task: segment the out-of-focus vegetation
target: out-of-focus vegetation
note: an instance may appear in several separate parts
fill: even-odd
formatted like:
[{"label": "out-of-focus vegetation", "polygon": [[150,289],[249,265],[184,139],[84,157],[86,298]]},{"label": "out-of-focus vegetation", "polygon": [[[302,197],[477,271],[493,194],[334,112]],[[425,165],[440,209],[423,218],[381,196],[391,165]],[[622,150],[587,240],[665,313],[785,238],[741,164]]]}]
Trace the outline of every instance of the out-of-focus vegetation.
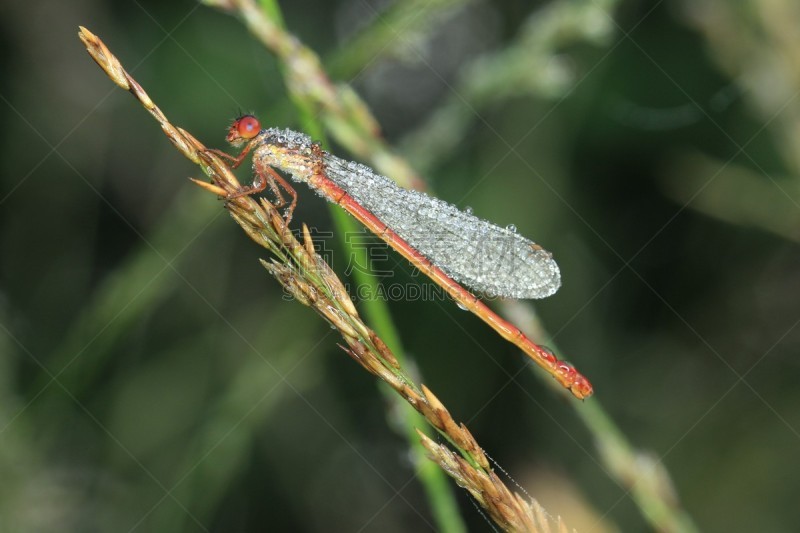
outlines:
[{"label": "out-of-focus vegetation", "polygon": [[[75,36],[80,23],[101,35],[172,119],[210,144],[222,147],[225,128],[241,106],[273,125],[296,127],[302,122],[285,91],[280,64],[234,18],[193,2],[12,2],[2,7],[0,232],[0,528],[8,531],[427,530],[435,522],[376,385],[336,348],[336,337],[310,311],[286,300],[256,260],[262,253],[232,225],[218,203],[186,184],[194,168],[175,152],[146,113],[93,65]],[[390,144],[446,199],[500,224],[512,224],[556,254],[565,283],[558,295],[534,305],[557,346],[593,381],[601,403],[629,441],[670,473],[674,486],[664,488],[704,531],[792,531],[800,516],[793,499],[800,489],[797,345],[800,341],[798,160],[800,92],[800,8],[788,0],[777,1],[591,2],[430,2],[404,10],[379,2],[283,2],[285,25],[368,103]],[[539,502],[580,531],[641,530],[650,527],[625,486],[611,474],[572,408],[530,376],[520,355],[475,319],[449,303],[401,300],[388,302],[403,343],[429,385],[497,461]],[[342,255],[323,202],[299,185],[300,204],[294,218],[314,226],[340,274],[364,264]],[[403,261],[378,249],[373,266],[388,284],[417,282]],[[472,530],[488,527],[460,492],[463,519]]]}]

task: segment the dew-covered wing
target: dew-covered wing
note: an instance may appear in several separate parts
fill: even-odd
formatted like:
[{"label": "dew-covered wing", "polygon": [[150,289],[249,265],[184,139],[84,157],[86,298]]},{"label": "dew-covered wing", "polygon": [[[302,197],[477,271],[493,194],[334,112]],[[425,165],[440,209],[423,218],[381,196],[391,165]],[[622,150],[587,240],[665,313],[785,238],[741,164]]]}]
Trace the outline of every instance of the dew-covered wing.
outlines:
[{"label": "dew-covered wing", "polygon": [[401,188],[392,181],[363,165],[343,160],[326,153],[324,159],[328,176],[356,200],[452,278],[478,292],[486,295],[519,298],[544,298],[556,292],[560,286],[560,271],[550,253],[510,229],[500,227],[480,219],[445,202],[422,193]]}]

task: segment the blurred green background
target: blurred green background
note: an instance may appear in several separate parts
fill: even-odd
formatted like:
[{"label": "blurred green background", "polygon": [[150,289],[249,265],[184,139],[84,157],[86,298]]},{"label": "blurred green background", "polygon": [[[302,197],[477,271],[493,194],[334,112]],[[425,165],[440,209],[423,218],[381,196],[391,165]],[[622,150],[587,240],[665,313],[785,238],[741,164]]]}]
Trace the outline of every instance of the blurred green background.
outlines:
[{"label": "blurred green background", "polygon": [[[171,119],[210,146],[223,147],[224,130],[240,109],[257,112],[268,125],[299,127],[276,61],[235,18],[191,1],[8,1],[2,3],[0,255],[0,531],[430,531],[435,529],[404,441],[392,430],[393,416],[374,381],[337,348],[337,335],[308,309],[286,300],[256,259],[265,255],[229,220],[220,203],[188,183],[199,171],[176,152],[141,106],[96,68],[75,35],[80,24],[99,35]],[[512,224],[554,253],[562,268],[562,291],[534,306],[560,350],[590,378],[603,405],[633,445],[662,463],[672,475],[676,501],[706,531],[795,531],[800,518],[800,393],[798,379],[800,260],[800,7],[790,0],[727,2],[723,0],[437,2],[398,21],[385,15],[398,7],[389,1],[281,2],[288,29],[319,54],[336,80],[351,84],[375,112],[387,141],[409,160],[441,197],[499,224]],[[626,488],[609,475],[589,434],[569,404],[532,377],[519,353],[475,318],[447,302],[394,301],[389,304],[405,346],[426,383],[524,489],[579,531],[648,531]],[[316,195],[301,185],[295,219],[331,233],[330,211]],[[456,493],[469,530],[489,529],[464,492]],[[381,265],[404,283],[421,282],[394,253]],[[348,266],[334,237],[324,241],[340,274]],[[379,28],[390,36],[376,46],[356,39]]]}]

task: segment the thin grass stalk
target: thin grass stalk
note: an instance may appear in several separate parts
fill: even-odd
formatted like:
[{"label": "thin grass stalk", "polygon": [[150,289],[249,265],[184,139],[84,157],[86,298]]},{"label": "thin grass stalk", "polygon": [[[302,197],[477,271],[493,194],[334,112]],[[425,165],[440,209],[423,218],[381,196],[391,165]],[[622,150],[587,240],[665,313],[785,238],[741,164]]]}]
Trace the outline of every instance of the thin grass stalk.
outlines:
[{"label": "thin grass stalk", "polygon": [[[452,487],[447,481],[444,472],[425,460],[426,451],[417,437],[417,429],[423,422],[420,416],[413,408],[401,402],[386,388],[380,389],[391,406],[391,410],[400,416],[391,417],[394,429],[406,439],[415,465],[416,475],[422,486],[438,529],[448,533],[459,533],[467,530],[460,512]],[[391,348],[401,362],[406,360],[399,333],[393,321],[387,303],[380,299],[369,299],[361,303],[365,314],[376,330]],[[306,98],[303,94],[289,90],[289,94],[300,116],[303,129],[320,141],[323,146],[327,145],[325,129],[318,119],[319,113],[313,111],[320,106],[313,98]],[[328,206],[343,249],[352,256],[354,251],[346,236],[363,230],[355,220],[341,210]],[[343,92],[352,95],[355,105],[343,107],[357,110],[355,118],[362,121],[362,127],[368,127],[374,132],[377,123],[354,92]],[[260,0],[260,5],[284,35],[289,35],[285,29],[280,6],[273,0]],[[359,286],[367,287],[375,293],[380,282],[370,273],[357,269],[352,275]],[[378,138],[373,150],[379,155],[388,153],[388,147]],[[281,67],[285,72],[299,64],[282,62]],[[402,173],[407,172],[410,167],[399,167],[395,164],[389,166]],[[423,182],[411,175],[409,182],[418,186]],[[309,50],[308,57],[315,58],[313,52]],[[392,162],[391,158],[381,157],[382,160]],[[354,116],[344,122],[351,123]]]},{"label": "thin grass stalk", "polygon": [[[632,499],[646,520],[658,531],[674,533],[696,533],[698,529],[690,515],[683,509],[671,478],[664,464],[654,455],[634,448],[604,408],[599,399],[595,398],[591,401],[580,404],[568,402],[575,410],[576,414],[592,434],[602,464],[607,474],[631,494]],[[510,313],[525,331],[540,338],[550,338],[538,316],[530,307],[518,302],[510,302],[507,306]],[[557,346],[551,339],[547,344],[557,350]],[[552,387],[556,393],[561,393],[560,387]]]},{"label": "thin grass stalk", "polygon": [[[504,531],[550,531],[537,525],[538,509],[526,499],[512,492],[494,473],[486,455],[465,426],[455,422],[445,407],[425,385],[417,386],[403,369],[385,343],[360,318],[342,283],[320,256],[315,253],[308,229],[304,225],[302,242],[295,238],[285,220],[269,201],[244,196],[226,201],[226,208],[249,237],[272,253],[270,261],[261,261],[264,266],[296,300],[312,308],[340,333],[344,342],[342,349],[364,368],[389,385],[432,425],[441,437],[457,450],[457,454],[421,434],[430,458],[442,467],[471,493],[493,521]],[[99,38],[84,28],[78,34],[92,57],[114,82],[133,94],[159,123],[174,146],[190,160],[197,163],[212,182],[193,180],[199,187],[225,199],[243,188],[228,166],[186,131],[171,124],[142,88],[127,72]],[[559,519],[554,521],[562,529]]]},{"label": "thin grass stalk", "polygon": [[[400,401],[388,388],[382,387],[381,392],[386,398],[392,411],[400,415],[392,418],[395,428],[407,442],[416,467],[417,478],[422,486],[438,529],[446,533],[463,533],[466,528],[458,507],[452,487],[441,469],[431,467],[430,462],[425,461],[425,451],[417,436],[417,428],[424,423],[419,414],[408,405]],[[403,362],[406,358],[402,346],[399,333],[393,322],[387,303],[381,299],[373,298],[362,303],[365,314],[380,336],[392,350],[399,361]],[[290,96],[299,115],[304,130],[323,145],[327,145],[325,130],[318,120],[313,99],[305,98],[302,94],[290,92]],[[358,223],[341,210],[333,206],[329,207],[341,246],[352,257],[355,252],[346,236],[360,232]],[[261,0],[261,5],[280,30],[285,31],[280,5],[271,0]],[[357,268],[353,274],[358,286],[376,289],[379,281],[370,273]],[[291,67],[285,63],[281,63],[280,67],[284,73],[284,79],[288,79],[287,73]]]}]

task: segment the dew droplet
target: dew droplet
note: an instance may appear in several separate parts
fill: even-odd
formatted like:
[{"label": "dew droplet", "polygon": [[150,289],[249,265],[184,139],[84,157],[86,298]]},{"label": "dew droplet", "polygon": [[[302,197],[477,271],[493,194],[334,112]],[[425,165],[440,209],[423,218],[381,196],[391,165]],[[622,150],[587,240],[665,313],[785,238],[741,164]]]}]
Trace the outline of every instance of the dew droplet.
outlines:
[{"label": "dew droplet", "polygon": [[473,213],[473,208],[469,206],[468,206],[464,208],[464,213],[469,214],[467,215],[472,215]]},{"label": "dew droplet", "polygon": [[516,233],[517,232],[517,228],[514,224],[510,224],[506,226],[506,229],[512,232],[512,233]]},{"label": "dew droplet", "polygon": [[467,311],[468,309],[468,308],[458,301],[456,301],[456,304],[459,309],[463,311]]}]

